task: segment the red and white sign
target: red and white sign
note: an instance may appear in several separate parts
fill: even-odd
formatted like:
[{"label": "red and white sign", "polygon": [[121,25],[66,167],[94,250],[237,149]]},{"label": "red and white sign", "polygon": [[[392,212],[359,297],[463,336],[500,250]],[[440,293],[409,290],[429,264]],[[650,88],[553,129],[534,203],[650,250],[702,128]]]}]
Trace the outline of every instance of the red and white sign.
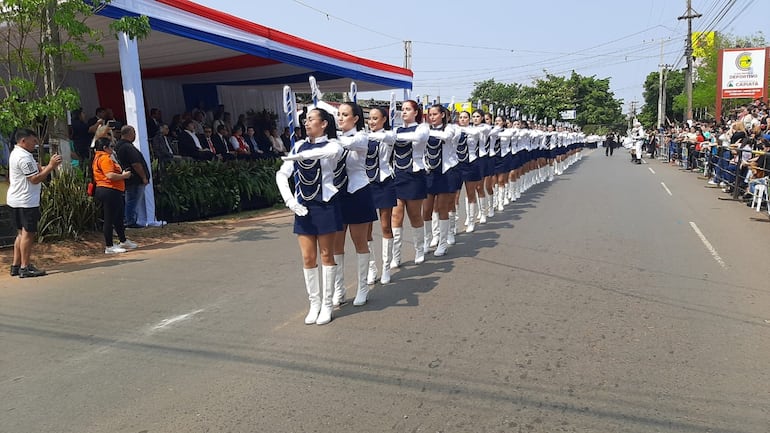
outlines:
[{"label": "red and white sign", "polygon": [[742,98],[761,99],[766,98],[768,62],[767,48],[750,48],[742,49],[721,49],[718,74],[720,94],[721,99]]}]

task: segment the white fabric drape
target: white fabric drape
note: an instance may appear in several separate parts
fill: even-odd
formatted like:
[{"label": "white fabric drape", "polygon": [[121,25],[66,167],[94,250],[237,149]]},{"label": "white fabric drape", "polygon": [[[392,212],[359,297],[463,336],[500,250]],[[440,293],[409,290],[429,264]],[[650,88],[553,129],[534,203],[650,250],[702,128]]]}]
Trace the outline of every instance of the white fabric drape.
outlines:
[{"label": "white fabric drape", "polygon": [[169,123],[174,114],[180,114],[186,111],[182,86],[179,82],[168,80],[144,80],[143,86],[144,94],[144,99],[146,103],[146,108],[159,108],[163,114],[163,121]]},{"label": "white fabric drape", "polygon": [[[140,150],[147,164],[147,167],[151,167],[146,121],[137,41],[121,31],[118,36],[118,49],[120,61],[126,117],[127,124],[133,126],[136,131],[136,139],[133,144]],[[137,206],[137,224],[157,226],[162,224],[155,219],[155,204],[152,177],[145,190],[145,201]]]},{"label": "white fabric drape", "polygon": [[287,125],[285,117],[283,114],[282,101],[283,97],[282,90],[264,90],[252,87],[240,86],[217,86],[218,95],[220,103],[224,104],[226,111],[231,112],[234,120],[239,114],[248,112],[250,110],[259,112],[265,109],[278,115],[278,125],[280,130]]}]

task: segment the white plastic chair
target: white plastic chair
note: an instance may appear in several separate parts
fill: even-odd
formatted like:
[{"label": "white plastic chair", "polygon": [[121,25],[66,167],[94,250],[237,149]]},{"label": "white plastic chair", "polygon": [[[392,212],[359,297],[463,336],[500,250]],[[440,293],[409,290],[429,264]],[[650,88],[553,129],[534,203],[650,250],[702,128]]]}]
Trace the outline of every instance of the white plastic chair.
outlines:
[{"label": "white plastic chair", "polygon": [[759,213],[761,206],[763,200],[767,201],[768,199],[767,186],[762,184],[758,184],[754,186],[754,192],[752,200],[752,204],[751,207],[754,207],[756,204],[756,211]]}]

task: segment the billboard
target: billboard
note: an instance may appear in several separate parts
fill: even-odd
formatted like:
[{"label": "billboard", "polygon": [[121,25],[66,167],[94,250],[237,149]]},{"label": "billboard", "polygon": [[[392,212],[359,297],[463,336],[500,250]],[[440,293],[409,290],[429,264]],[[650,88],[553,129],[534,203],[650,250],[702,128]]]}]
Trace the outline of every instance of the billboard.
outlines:
[{"label": "billboard", "polygon": [[768,48],[747,48],[745,49],[725,49],[720,52],[718,77],[719,81],[720,96],[722,99],[741,98],[761,99],[766,97],[767,81],[767,65],[768,59],[767,54]]},{"label": "billboard", "polygon": [[715,31],[709,32],[692,32],[692,39],[693,57],[698,58],[705,58],[712,49],[713,51],[715,44]]}]

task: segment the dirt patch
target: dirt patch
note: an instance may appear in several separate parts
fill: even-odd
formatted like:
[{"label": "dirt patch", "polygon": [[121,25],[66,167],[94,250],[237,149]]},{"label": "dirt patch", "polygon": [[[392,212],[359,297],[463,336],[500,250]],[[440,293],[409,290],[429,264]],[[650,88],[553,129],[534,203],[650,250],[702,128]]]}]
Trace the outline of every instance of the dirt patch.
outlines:
[{"label": "dirt patch", "polygon": [[[225,232],[232,231],[242,227],[251,227],[256,222],[268,219],[282,218],[286,216],[286,210],[282,208],[246,212],[212,220],[168,224],[162,227],[152,227],[137,229],[126,229],[127,238],[139,244],[140,248],[160,244],[165,244],[219,236]],[[81,240],[68,240],[40,243],[35,243],[32,253],[32,262],[41,269],[61,266],[63,264],[73,264],[104,257],[104,243],[102,234],[95,232],[86,233]],[[13,247],[0,249],[0,261],[7,266],[12,265]]]}]

